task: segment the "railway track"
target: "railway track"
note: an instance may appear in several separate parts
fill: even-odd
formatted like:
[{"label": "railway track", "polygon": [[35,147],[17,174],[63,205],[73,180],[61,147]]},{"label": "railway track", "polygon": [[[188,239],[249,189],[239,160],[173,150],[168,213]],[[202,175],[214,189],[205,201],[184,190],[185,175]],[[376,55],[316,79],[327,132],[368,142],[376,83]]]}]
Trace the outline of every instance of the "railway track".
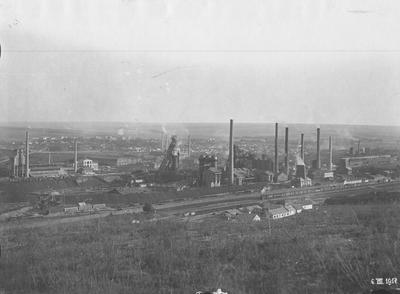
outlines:
[{"label": "railway track", "polygon": [[[194,212],[197,214],[223,211],[227,209],[239,206],[246,206],[256,204],[262,201],[259,192],[255,193],[235,195],[226,195],[218,197],[212,197],[193,200],[188,200],[176,202],[169,202],[154,205],[155,209],[165,215],[170,216],[187,212]],[[100,218],[107,216],[111,213],[114,215],[120,215],[140,212],[142,210],[138,207],[127,209],[120,211],[104,212],[96,214],[56,218],[52,217],[37,219],[21,219],[16,223],[4,223],[0,224],[0,232],[19,227],[25,227],[30,228],[50,226],[52,225],[87,221]],[[293,199],[306,197],[312,199],[321,201],[330,197],[347,195],[352,192],[352,195],[364,193],[381,189],[389,189],[392,191],[400,191],[400,182],[386,183],[345,188],[347,189],[324,191],[314,191],[313,193],[274,197],[273,199]]]},{"label": "railway track", "polygon": [[[215,197],[203,198],[189,201],[171,202],[164,204],[159,204],[154,207],[159,211],[173,213],[182,213],[191,211],[198,212],[205,210],[213,209],[217,211],[223,210],[237,206],[251,205],[259,203],[267,199],[261,199],[259,191],[254,193],[235,195],[226,195],[219,197]],[[342,196],[350,193],[355,194],[359,194],[378,190],[384,188],[396,189],[400,190],[400,182],[389,182],[391,183],[374,184],[362,185],[364,186],[348,187],[344,189],[322,191],[317,189],[312,192],[306,193],[301,193],[290,195],[285,195],[279,194],[279,196],[268,198],[271,199],[283,199],[281,200],[304,198],[306,197],[315,200],[321,201],[328,198],[338,196]]]}]

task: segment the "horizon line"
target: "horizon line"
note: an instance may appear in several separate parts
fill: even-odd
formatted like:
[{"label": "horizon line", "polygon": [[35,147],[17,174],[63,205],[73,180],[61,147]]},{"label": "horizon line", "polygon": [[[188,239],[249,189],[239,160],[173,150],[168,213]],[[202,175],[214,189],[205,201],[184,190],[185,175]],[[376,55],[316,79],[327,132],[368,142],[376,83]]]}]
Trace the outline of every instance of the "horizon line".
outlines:
[{"label": "horizon line", "polygon": [[[139,122],[137,121],[0,121],[0,126],[16,124],[49,124],[54,123],[61,124],[65,123],[90,124],[147,124],[155,124],[159,125],[168,124],[229,124],[229,119],[225,121],[196,122],[186,121],[177,122],[179,121],[164,121],[166,122],[148,121]],[[238,121],[233,118],[234,124],[273,124],[277,123],[281,125],[330,125],[334,125],[361,126],[366,126],[389,127],[400,127],[400,124],[382,124],[360,123],[318,123],[302,122],[268,121]]]}]

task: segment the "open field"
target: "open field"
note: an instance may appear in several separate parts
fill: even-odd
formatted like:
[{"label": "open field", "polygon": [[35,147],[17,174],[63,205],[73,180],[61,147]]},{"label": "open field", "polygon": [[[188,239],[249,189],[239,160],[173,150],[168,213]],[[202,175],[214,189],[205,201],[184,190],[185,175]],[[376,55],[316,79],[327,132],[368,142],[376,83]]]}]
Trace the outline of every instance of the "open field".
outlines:
[{"label": "open field", "polygon": [[271,236],[267,219],[257,223],[246,223],[227,221],[216,217],[205,219],[202,223],[170,220],[132,224],[132,219],[145,217],[132,215],[110,216],[100,219],[79,223],[55,225],[50,227],[33,229],[15,229],[3,232],[1,239],[3,249],[0,261],[0,289],[10,293],[193,293],[197,290],[219,287],[227,289],[231,293],[362,293],[371,287],[370,279],[382,277],[398,277],[400,270],[399,256],[400,232],[398,227],[400,206],[396,203],[388,205],[323,206],[318,210],[271,222]]}]

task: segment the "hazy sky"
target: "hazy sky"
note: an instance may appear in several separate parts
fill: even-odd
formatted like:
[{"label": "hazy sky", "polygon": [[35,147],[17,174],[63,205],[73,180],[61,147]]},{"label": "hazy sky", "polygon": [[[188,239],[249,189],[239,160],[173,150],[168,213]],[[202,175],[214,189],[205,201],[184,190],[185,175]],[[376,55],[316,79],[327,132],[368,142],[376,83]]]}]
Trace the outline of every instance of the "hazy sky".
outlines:
[{"label": "hazy sky", "polygon": [[400,124],[400,1],[336,0],[172,0],[0,0],[0,40],[2,51],[0,62],[0,121],[128,121],[151,122],[203,122],[225,121],[232,117],[237,121],[307,123]]}]

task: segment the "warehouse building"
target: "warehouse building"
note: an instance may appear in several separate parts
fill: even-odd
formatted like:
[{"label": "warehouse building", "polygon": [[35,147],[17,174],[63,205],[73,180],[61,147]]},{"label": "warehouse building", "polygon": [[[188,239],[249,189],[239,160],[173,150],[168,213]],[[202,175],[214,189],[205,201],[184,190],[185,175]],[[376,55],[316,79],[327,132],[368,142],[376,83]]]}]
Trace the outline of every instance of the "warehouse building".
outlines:
[{"label": "warehouse building", "polygon": [[65,176],[69,173],[63,168],[58,166],[32,166],[30,169],[30,177],[36,178],[41,177],[56,177]]},{"label": "warehouse building", "polygon": [[377,168],[381,168],[391,166],[393,163],[393,158],[389,155],[376,155],[372,156],[363,156],[351,157],[341,158],[339,162],[338,168],[338,172],[347,174],[351,174],[353,170],[364,168],[372,167]]}]

